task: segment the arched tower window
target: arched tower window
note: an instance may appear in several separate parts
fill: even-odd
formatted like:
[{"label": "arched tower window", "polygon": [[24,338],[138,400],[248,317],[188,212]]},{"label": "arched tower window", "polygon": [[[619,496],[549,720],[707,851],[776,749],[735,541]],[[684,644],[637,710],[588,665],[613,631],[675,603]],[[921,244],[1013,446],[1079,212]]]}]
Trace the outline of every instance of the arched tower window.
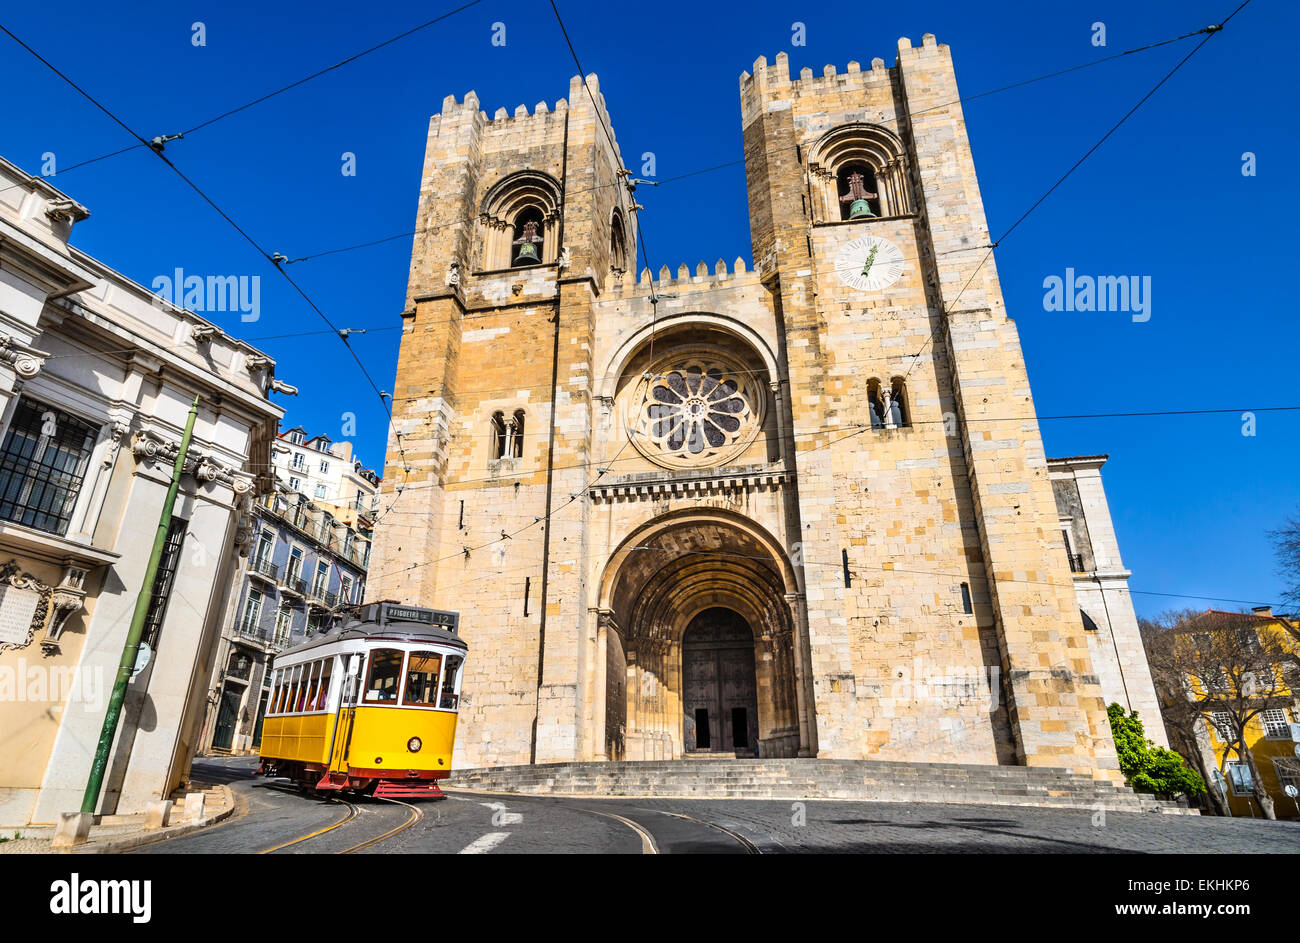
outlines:
[{"label": "arched tower window", "polygon": [[510,423],[509,434],[509,443],[508,454],[514,458],[522,458],[523,452],[525,421],[525,412],[520,409],[515,411]]},{"label": "arched tower window", "polygon": [[493,414],[491,421],[492,446],[491,457],[496,460],[507,456],[508,438],[507,426],[503,412],[498,411]]},{"label": "arched tower window", "polygon": [[615,209],[612,215],[611,224],[610,249],[610,270],[616,274],[622,274],[627,271],[628,266],[627,249],[627,242],[624,219],[620,210]]},{"label": "arched tower window", "polygon": [[860,122],[836,128],[826,134],[809,150],[808,167],[813,187],[813,214],[815,222],[858,220],[905,215],[914,212],[905,153],[901,142],[890,130]]},{"label": "arched tower window", "polygon": [[558,254],[558,228],[561,204],[560,187],[549,175],[535,171],[522,171],[504,178],[491,188],[482,201],[478,222],[479,236],[479,270],[495,270],[554,262]]},{"label": "arched tower window", "polygon": [[493,460],[507,458],[522,458],[525,426],[525,413],[523,409],[518,409],[508,418],[504,411],[497,411],[492,415],[490,424],[491,434],[491,456]]},{"label": "arched tower window", "polygon": [[907,403],[905,379],[901,377],[894,377],[886,386],[877,378],[869,379],[867,386],[870,423],[872,429],[894,429],[910,426],[910,411]]}]

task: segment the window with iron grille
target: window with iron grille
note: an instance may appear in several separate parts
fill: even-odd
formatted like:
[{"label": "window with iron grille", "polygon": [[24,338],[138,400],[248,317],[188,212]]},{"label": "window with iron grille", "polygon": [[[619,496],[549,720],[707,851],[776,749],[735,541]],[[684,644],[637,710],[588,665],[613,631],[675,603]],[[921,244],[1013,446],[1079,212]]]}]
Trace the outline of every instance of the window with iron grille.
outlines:
[{"label": "window with iron grille", "polygon": [[1285,710],[1281,709],[1269,709],[1261,713],[1261,721],[1267,739],[1290,739],[1290,727]]},{"label": "window with iron grille", "polygon": [[188,521],[174,517],[171,521],[166,537],[143,630],[142,640],[154,651],[157,647],[157,641],[165,616],[187,526]]},{"label": "window with iron grille", "polygon": [[1279,783],[1284,788],[1289,785],[1296,787],[1300,792],[1300,764],[1296,759],[1288,757],[1276,757],[1272,760]]},{"label": "window with iron grille", "polygon": [[1210,720],[1217,734],[1222,741],[1226,743],[1232,743],[1235,739],[1235,735],[1233,723],[1231,716],[1228,712],[1214,712],[1210,714]]},{"label": "window with iron grille", "polygon": [[39,402],[23,398],[18,404],[0,452],[0,518],[61,536],[65,536],[98,432],[96,428],[68,414]]}]

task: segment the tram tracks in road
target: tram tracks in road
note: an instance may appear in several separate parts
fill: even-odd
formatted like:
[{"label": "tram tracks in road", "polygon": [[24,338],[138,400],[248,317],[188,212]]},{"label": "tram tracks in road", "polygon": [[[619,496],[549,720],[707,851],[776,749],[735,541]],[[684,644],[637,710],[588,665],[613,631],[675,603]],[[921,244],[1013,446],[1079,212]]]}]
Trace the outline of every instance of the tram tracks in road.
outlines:
[{"label": "tram tracks in road", "polygon": [[703,825],[720,832],[737,841],[745,850],[746,854],[763,854],[758,846],[747,838],[733,830],[709,821],[697,818],[681,813],[662,810],[653,810],[665,815]]},{"label": "tram tracks in road", "polygon": [[[423,810],[411,804],[388,798],[370,797],[374,800],[406,808],[410,812],[404,822],[377,835],[333,853],[338,854],[353,854],[379,844],[412,827],[422,820],[424,816]],[[330,801],[347,806],[347,812],[342,818],[332,824],[263,850],[258,854],[272,854],[317,838],[344,826],[357,819],[361,812],[361,807],[355,803],[340,797]]]},{"label": "tram tracks in road", "polygon": [[[735,831],[719,824],[682,813],[658,809],[637,809],[633,811],[667,816],[697,824],[722,833],[737,842],[744,850],[745,854],[762,854],[761,849],[752,841]],[[587,807],[581,807],[580,811],[618,821],[638,834],[642,843],[642,854],[660,854],[661,850],[658,842],[650,830],[642,824],[624,816]]]},{"label": "tram tracks in road", "polygon": [[357,844],[337,853],[342,854],[352,854],[380,843],[414,826],[424,818],[423,810],[414,805],[390,798],[374,797],[381,801],[404,807],[410,811],[406,821],[380,835]]}]

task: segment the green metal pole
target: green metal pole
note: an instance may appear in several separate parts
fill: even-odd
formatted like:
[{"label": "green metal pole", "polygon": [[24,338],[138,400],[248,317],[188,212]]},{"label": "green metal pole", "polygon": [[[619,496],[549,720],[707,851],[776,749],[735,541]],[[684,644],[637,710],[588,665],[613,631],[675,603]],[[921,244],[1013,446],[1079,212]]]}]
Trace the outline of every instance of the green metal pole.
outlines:
[{"label": "green metal pole", "polygon": [[198,411],[199,398],[196,394],[183,433],[149,561],[137,599],[132,619],[83,799],[81,812],[93,814],[97,806],[112,745],[118,727],[127,689],[136,661],[160,563],[163,552]]}]

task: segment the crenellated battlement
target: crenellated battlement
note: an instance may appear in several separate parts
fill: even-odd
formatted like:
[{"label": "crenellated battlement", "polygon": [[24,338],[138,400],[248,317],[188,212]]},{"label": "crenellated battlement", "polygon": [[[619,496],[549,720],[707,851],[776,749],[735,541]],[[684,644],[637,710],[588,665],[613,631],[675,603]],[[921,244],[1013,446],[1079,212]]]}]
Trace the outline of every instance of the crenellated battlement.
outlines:
[{"label": "crenellated battlement", "polygon": [[653,292],[658,294],[688,290],[697,290],[701,285],[712,289],[739,284],[756,285],[761,283],[760,272],[748,268],[744,260],[737,256],[730,271],[725,261],[719,258],[711,269],[703,260],[699,261],[693,271],[685,264],[679,265],[675,274],[666,266],[661,267],[656,278],[648,268],[642,269],[639,274],[629,270],[620,274],[612,273],[606,278],[604,290],[615,295],[626,297]]},{"label": "crenellated battlement", "polygon": [[525,104],[519,104],[512,113],[504,107],[499,107],[491,117],[483,110],[475,92],[472,90],[466,94],[463,102],[458,102],[455,95],[449,95],[443,100],[441,112],[433,117],[447,117],[460,116],[467,112],[475,115],[483,125],[496,125],[523,120],[537,120],[546,121],[558,118],[562,119],[570,106],[566,99],[557,100],[552,108],[545,100],[537,102],[531,109]]},{"label": "crenellated battlement", "polygon": [[900,60],[932,55],[949,56],[949,46],[937,43],[935,35],[928,33],[923,36],[921,47],[914,47],[909,37],[901,37],[897,44],[897,57],[894,66],[887,66],[881,57],[872,58],[869,69],[864,70],[858,61],[849,61],[843,73],[833,64],[826,64],[819,75],[810,67],[803,68],[796,79],[791,79],[788,53],[780,51],[770,65],[763,55],[755,60],[751,71],[742,72],[739,82],[745,124],[761,110],[760,104],[769,99],[824,94],[828,92],[865,89],[872,85],[891,82]]}]

